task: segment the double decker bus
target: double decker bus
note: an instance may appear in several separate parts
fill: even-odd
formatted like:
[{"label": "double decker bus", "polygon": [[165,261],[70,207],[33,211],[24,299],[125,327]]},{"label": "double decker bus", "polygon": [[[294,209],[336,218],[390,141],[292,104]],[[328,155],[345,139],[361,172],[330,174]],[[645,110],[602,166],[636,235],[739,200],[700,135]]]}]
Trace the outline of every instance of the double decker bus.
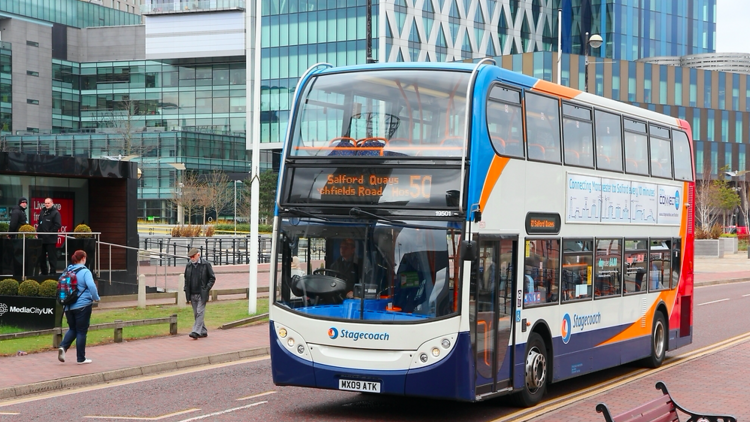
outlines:
[{"label": "double decker bus", "polygon": [[549,383],[638,360],[651,368],[661,365],[667,352],[692,342],[694,168],[690,127],[685,121],[508,71],[484,61],[477,64],[383,64],[335,68],[325,64],[313,66],[300,80],[294,98],[283,154],[274,224],[271,274],[270,345],[273,379],[276,384],[386,394],[475,401],[512,393],[520,404],[530,406],[540,402]]}]

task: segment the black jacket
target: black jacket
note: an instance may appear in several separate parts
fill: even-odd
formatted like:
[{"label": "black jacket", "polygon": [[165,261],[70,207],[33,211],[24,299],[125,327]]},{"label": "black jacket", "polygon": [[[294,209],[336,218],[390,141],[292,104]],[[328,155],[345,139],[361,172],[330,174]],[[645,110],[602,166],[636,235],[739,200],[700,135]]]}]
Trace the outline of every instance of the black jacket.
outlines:
[{"label": "black jacket", "polygon": [[22,225],[27,224],[27,217],[24,209],[19,205],[17,205],[12,208],[11,213],[11,217],[9,227],[9,232],[17,232]]},{"label": "black jacket", "polygon": [[[198,263],[195,267],[190,261],[186,266],[184,277],[185,281],[185,285],[184,290],[188,301],[190,299],[191,294],[201,294],[201,299],[205,304],[208,300],[209,292],[215,282],[215,275],[211,264],[203,258],[200,258]],[[201,288],[201,292],[191,292],[191,278],[194,267],[199,272]]]},{"label": "black jacket", "polygon": [[[45,206],[40,212],[37,229],[37,232],[57,232],[61,227],[61,217],[59,211],[54,207],[47,209]],[[37,236],[42,240],[42,244],[53,244],[57,243],[57,235],[40,235]]]}]

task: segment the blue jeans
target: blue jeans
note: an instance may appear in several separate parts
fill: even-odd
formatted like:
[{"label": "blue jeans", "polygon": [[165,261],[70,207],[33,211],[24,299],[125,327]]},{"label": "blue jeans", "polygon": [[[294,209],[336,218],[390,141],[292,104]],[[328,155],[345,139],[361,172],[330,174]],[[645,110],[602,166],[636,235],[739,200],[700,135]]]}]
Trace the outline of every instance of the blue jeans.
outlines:
[{"label": "blue jeans", "polygon": [[65,311],[65,313],[69,329],[66,333],[60,345],[66,352],[74,340],[76,341],[77,358],[77,362],[83,362],[86,358],[85,353],[86,337],[90,322],[93,306],[89,305],[81,308]]}]

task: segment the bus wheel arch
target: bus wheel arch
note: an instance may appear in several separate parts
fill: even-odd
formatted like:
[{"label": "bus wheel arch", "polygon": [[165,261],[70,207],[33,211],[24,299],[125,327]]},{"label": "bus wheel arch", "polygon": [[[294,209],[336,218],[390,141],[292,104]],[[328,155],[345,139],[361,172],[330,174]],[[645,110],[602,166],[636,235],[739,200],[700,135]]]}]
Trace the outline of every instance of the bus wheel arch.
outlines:
[{"label": "bus wheel arch", "polygon": [[550,382],[552,373],[552,347],[550,331],[546,324],[540,323],[533,328],[527,340],[524,355],[524,385],[520,391],[514,394],[514,400],[517,405],[524,407],[530,407],[539,403],[545,394],[547,386]]},{"label": "bus wheel arch", "polygon": [[662,365],[668,349],[668,344],[669,330],[666,306],[661,302],[656,308],[653,318],[652,329],[650,335],[650,348],[651,352],[649,357],[644,360],[645,366],[652,368],[656,368]]}]

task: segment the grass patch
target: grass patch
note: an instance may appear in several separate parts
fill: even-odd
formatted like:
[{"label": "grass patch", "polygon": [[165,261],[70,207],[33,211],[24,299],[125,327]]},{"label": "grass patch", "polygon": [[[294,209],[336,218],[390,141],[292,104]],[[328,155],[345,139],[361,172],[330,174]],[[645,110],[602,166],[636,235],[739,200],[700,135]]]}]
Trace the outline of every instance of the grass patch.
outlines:
[{"label": "grass patch", "polygon": [[[192,328],[194,320],[191,305],[181,310],[175,305],[163,306],[150,306],[145,309],[131,308],[98,310],[94,309],[90,324],[106,323],[118,320],[124,321],[168,317],[173,314],[178,314],[178,333],[185,334],[189,333]],[[209,330],[214,329],[226,323],[249,317],[248,310],[248,303],[245,299],[228,301],[209,302],[206,307],[205,324]],[[0,355],[4,356],[16,354],[20,350],[30,353],[52,350],[52,335],[47,335],[33,337],[0,341]],[[123,328],[123,339],[127,341],[152,337],[165,336],[169,334],[169,326],[166,322],[162,324]],[[90,330],[87,335],[87,346],[110,343],[114,342],[114,329],[103,329],[101,330]],[[258,314],[268,313],[268,301],[260,299],[257,303]],[[0,333],[7,333],[24,331],[13,327],[0,327]],[[63,329],[67,329],[67,324],[63,316]]]}]

